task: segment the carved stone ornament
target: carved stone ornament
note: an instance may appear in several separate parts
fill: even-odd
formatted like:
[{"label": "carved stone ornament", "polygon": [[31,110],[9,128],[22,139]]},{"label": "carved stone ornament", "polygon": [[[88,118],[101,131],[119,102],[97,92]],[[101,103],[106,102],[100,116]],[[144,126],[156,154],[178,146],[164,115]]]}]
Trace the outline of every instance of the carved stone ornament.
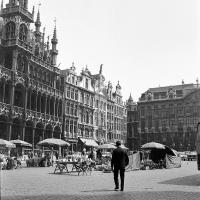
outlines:
[{"label": "carved stone ornament", "polygon": [[22,119],[22,116],[23,114],[17,111],[14,111],[14,113],[13,118],[17,118]]},{"label": "carved stone ornament", "polygon": [[0,70],[0,77],[1,79],[5,79],[6,81],[11,80],[11,75],[7,73]]},{"label": "carved stone ornament", "polygon": [[20,83],[24,86],[25,86],[25,82],[24,78],[21,77],[17,75],[16,77],[16,81],[15,85],[18,85],[16,84]]},{"label": "carved stone ornament", "polygon": [[8,108],[7,108],[3,106],[4,107],[0,108],[0,115],[4,115],[8,116],[9,112]]},{"label": "carved stone ornament", "polygon": [[32,114],[26,114],[26,121],[33,121],[34,117]]},{"label": "carved stone ornament", "polygon": [[171,88],[169,88],[168,91],[168,97],[170,98],[174,98],[175,96],[175,91]]},{"label": "carved stone ornament", "polygon": [[149,91],[147,91],[146,96],[146,100],[148,101],[152,100],[152,96],[153,96],[151,92]]}]

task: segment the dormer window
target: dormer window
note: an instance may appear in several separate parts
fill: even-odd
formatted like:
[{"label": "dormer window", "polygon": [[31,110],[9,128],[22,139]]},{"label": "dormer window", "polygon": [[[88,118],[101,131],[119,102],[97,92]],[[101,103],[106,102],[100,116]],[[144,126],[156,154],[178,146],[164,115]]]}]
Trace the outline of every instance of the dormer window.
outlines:
[{"label": "dormer window", "polygon": [[72,84],[76,83],[75,82],[75,79],[73,75],[72,77]]}]

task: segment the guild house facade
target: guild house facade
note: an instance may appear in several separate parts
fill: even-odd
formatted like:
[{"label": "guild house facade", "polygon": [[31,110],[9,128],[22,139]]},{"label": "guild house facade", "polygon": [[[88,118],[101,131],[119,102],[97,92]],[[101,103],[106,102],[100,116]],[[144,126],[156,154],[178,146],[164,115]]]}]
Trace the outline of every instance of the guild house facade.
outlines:
[{"label": "guild house facade", "polygon": [[200,120],[200,91],[199,82],[197,78],[196,84],[186,84],[182,81],[182,85],[177,85],[161,87],[151,88],[142,94],[137,104],[132,101],[128,101],[129,108],[128,115],[128,127],[127,140],[132,139],[132,149],[139,149],[142,144],[153,141],[159,142],[167,145],[179,151],[191,151],[195,150],[196,133],[197,129],[197,124]]}]

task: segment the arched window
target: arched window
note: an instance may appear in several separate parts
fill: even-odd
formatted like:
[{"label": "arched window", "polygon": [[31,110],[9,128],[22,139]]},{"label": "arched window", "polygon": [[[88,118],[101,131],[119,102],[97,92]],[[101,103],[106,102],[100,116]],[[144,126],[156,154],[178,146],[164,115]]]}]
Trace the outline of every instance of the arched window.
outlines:
[{"label": "arched window", "polygon": [[39,56],[39,47],[40,46],[36,45],[35,50],[35,56]]},{"label": "arched window", "polygon": [[5,66],[6,68],[11,69],[12,67],[12,53],[7,53],[5,57]]},{"label": "arched window", "polygon": [[33,68],[34,67],[30,66],[30,74],[29,74],[32,79],[33,76]]},{"label": "arched window", "polygon": [[19,53],[17,61],[17,70],[21,72],[26,73],[27,72],[28,62],[26,57],[25,56],[21,56]]},{"label": "arched window", "polygon": [[14,22],[10,22],[6,24],[6,39],[10,39],[15,37],[15,23]]},{"label": "arched window", "polygon": [[19,39],[25,42],[27,39],[27,35],[28,31],[26,26],[24,25],[26,24],[22,24],[20,25],[19,34]]}]

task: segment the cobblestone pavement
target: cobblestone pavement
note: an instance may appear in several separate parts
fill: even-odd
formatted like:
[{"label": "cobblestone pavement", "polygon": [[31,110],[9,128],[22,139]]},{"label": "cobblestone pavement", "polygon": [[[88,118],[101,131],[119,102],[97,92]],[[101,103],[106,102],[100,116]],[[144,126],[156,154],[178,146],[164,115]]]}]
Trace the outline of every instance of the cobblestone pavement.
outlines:
[{"label": "cobblestone pavement", "polygon": [[78,176],[77,173],[67,174],[53,174],[54,169],[53,167],[45,168],[25,168],[14,170],[1,170],[1,200],[63,200],[68,200],[72,199],[77,200],[93,200],[91,199],[100,200],[100,199],[107,200],[133,200],[131,199],[140,200],[200,200],[200,174],[197,169],[197,165],[195,161],[189,162],[182,162],[182,167],[173,169],[163,169],[134,171],[126,172],[125,183],[125,192],[113,191],[114,186],[112,173],[93,172],[91,175],[82,175]]}]

